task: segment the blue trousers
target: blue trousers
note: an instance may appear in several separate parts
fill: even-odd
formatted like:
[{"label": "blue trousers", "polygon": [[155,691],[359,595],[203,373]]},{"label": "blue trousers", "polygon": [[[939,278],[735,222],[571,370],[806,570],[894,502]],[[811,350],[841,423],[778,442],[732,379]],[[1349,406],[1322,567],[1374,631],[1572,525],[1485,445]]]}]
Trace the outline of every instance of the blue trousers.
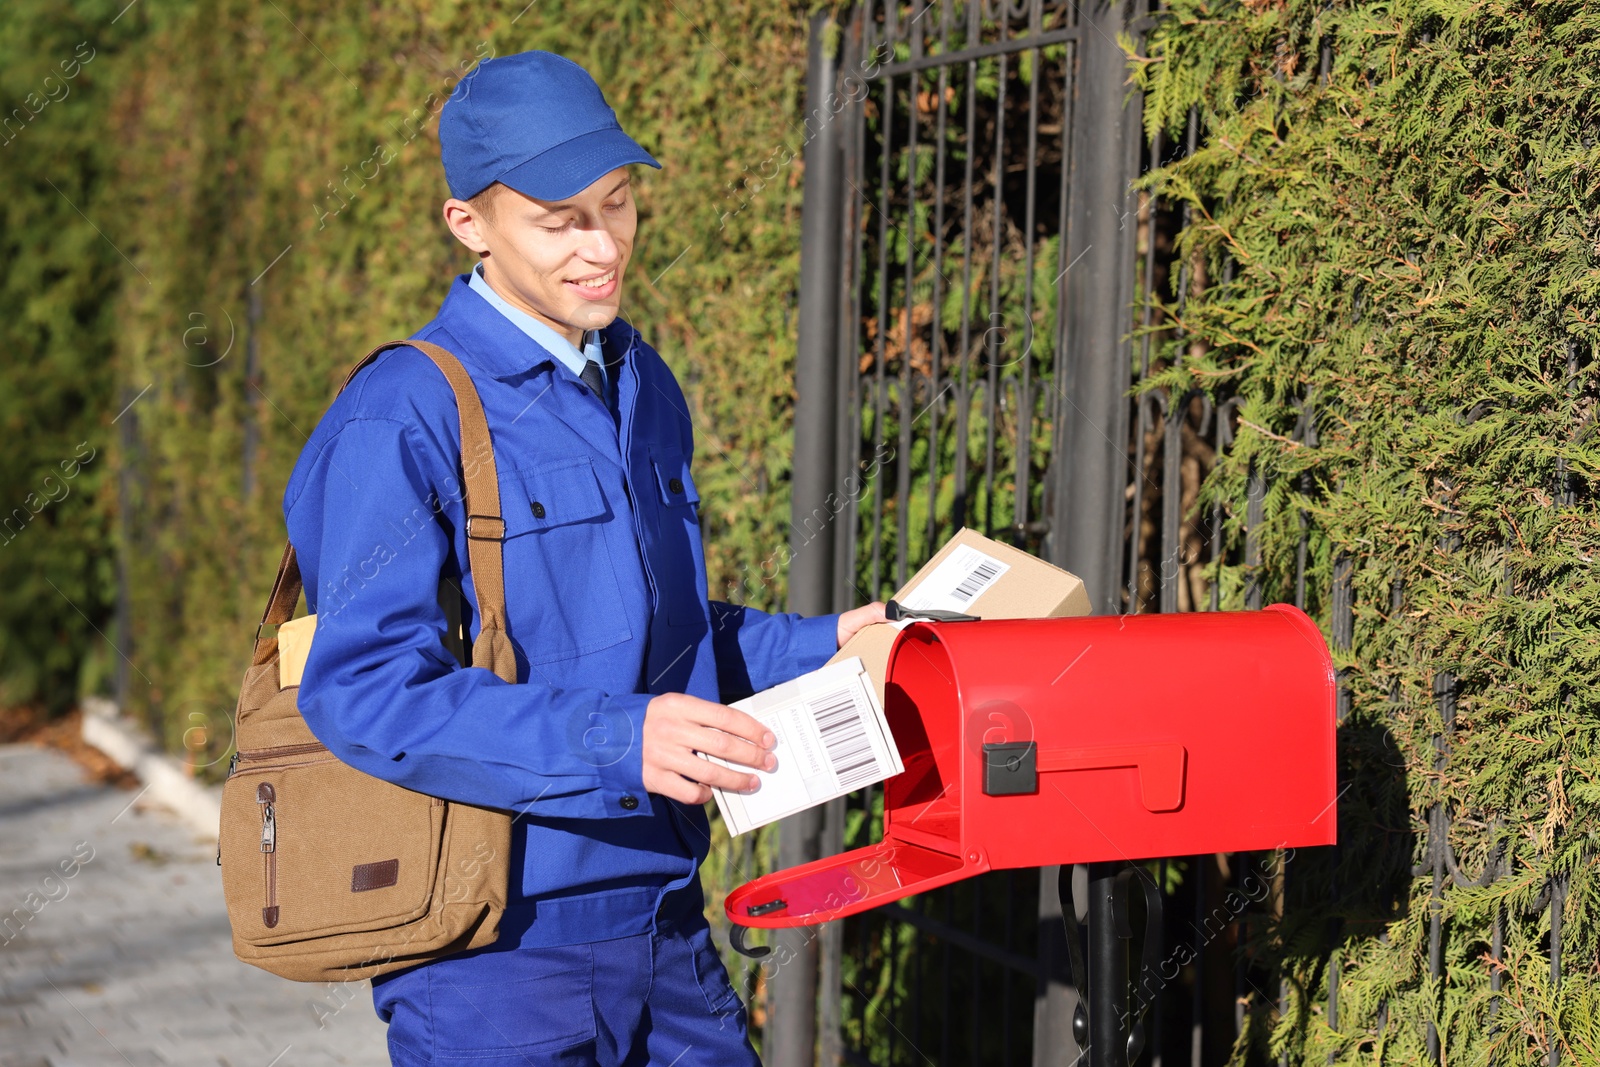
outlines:
[{"label": "blue trousers", "polygon": [[674,921],[658,921],[657,932],[570,946],[476,951],[378,978],[373,984],[375,1008],[388,1025],[389,1051],[396,1067],[761,1067],[748,1038],[746,1012],[717,954],[705,918],[696,914]]}]

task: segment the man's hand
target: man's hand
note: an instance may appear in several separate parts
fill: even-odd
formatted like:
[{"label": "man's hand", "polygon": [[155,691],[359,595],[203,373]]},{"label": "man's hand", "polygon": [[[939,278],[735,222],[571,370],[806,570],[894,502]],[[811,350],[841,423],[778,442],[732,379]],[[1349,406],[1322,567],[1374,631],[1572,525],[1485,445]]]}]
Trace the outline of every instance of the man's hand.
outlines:
[{"label": "man's hand", "polygon": [[870,624],[887,622],[885,603],[876,601],[860,607],[840,614],[838,625],[838,647],[842,648],[858,631]]},{"label": "man's hand", "polygon": [[704,753],[752,768],[770,770],[777,765],[771,751],[777,739],[762,723],[742,711],[685,694],[672,693],[655,696],[647,705],[642,734],[643,783],[646,790],[689,804],[702,804],[712,798],[711,787],[740,792],[758,788],[758,777],[712,763],[695,753]]}]

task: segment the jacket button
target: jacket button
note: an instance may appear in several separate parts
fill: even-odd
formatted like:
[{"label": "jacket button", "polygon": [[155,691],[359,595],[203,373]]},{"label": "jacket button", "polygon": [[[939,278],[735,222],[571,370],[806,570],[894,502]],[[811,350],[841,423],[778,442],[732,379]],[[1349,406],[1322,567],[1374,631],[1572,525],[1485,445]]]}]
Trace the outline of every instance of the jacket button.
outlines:
[{"label": "jacket button", "polygon": [[621,808],[631,811],[637,809],[639,802],[637,798],[631,795],[625,795],[620,799]]},{"label": "jacket button", "polygon": [[668,485],[669,490],[674,494],[678,494],[684,492],[684,485],[680,479],[674,477],[669,480]]},{"label": "jacket button", "polygon": [[538,501],[531,501],[531,510],[534,517],[540,519],[544,518],[546,514],[546,510],[543,504]]}]

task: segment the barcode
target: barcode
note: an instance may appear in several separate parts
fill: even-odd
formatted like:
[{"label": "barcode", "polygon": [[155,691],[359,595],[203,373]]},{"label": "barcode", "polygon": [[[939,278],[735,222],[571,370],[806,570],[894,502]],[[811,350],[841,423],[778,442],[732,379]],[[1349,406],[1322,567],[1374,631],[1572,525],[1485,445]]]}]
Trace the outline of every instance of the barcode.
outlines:
[{"label": "barcode", "polygon": [[874,781],[878,767],[878,760],[871,747],[851,689],[847,687],[810,701],[810,708],[817,724],[831,765],[837,775],[841,789],[849,791]]},{"label": "barcode", "polygon": [[964,604],[968,602],[990,584],[1000,573],[999,563],[992,560],[985,560],[969,573],[953,591],[952,596]]}]

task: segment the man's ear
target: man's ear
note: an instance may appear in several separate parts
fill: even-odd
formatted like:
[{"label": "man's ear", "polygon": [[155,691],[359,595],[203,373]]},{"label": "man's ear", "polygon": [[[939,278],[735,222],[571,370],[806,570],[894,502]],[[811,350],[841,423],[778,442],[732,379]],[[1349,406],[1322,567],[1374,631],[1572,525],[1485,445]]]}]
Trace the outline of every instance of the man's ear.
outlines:
[{"label": "man's ear", "polygon": [[481,256],[490,250],[484,238],[488,223],[482,216],[482,211],[469,202],[450,197],[443,205],[442,212],[445,221],[452,234],[468,249]]}]

